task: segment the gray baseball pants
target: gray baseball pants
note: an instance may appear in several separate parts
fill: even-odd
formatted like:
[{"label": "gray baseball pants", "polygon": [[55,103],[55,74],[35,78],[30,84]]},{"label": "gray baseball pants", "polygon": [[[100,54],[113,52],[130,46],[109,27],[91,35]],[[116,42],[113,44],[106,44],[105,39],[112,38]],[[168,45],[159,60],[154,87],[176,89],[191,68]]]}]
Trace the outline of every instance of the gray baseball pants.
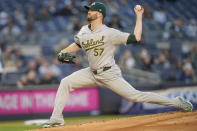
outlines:
[{"label": "gray baseball pants", "polygon": [[158,94],[150,92],[142,92],[135,89],[126,81],[123,78],[121,74],[120,68],[116,65],[114,65],[108,70],[95,75],[89,67],[75,72],[72,74],[62,79],[61,81],[56,95],[54,108],[50,121],[59,122],[63,122],[63,119],[62,112],[68,100],[69,96],[69,92],[73,90],[74,89],[85,87],[96,86],[100,86],[109,88],[109,89],[123,97],[133,102],[146,102],[150,103],[163,105],[175,107],[179,108],[178,107],[176,99],[170,99],[166,97],[158,95]]}]

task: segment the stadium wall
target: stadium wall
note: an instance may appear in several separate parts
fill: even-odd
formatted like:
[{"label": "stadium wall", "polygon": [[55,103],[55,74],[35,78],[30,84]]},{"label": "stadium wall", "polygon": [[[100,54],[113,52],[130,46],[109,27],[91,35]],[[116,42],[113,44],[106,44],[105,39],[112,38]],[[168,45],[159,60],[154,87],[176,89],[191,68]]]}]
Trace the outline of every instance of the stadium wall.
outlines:
[{"label": "stadium wall", "polygon": [[[110,90],[106,88],[100,87],[92,87],[90,88],[82,88],[71,92],[69,100],[66,107],[65,107],[63,112],[64,116],[68,117],[79,116],[83,116],[111,114],[138,114],[157,113],[177,110],[175,108],[145,103],[133,103],[123,98]],[[40,89],[18,90],[0,91],[0,121],[8,120],[31,119],[45,118],[49,118],[53,109],[53,105],[57,89],[53,88],[51,89]],[[184,87],[168,88],[161,90],[150,90],[152,91],[168,97],[173,98],[177,96],[181,96],[191,101],[194,105],[194,109],[197,109],[197,85],[192,87]]]},{"label": "stadium wall", "polygon": [[[49,114],[52,112],[55,98],[57,89],[33,89],[35,90],[31,90],[5,91],[1,91],[0,94],[0,120],[4,120],[9,116],[17,115],[21,115],[22,118],[24,116],[22,115],[31,116],[29,115]],[[99,110],[99,91],[97,87],[92,87],[90,88],[77,89],[77,90],[71,92],[69,97],[70,97],[66,107],[64,108],[64,112],[92,112],[93,110],[93,113]]]}]

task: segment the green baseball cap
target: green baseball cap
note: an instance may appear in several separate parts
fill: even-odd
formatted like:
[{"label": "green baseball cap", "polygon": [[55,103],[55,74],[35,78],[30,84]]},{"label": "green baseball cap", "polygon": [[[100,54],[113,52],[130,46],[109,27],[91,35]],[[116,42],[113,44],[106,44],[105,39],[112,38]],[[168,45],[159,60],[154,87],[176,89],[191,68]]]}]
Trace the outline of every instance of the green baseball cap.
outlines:
[{"label": "green baseball cap", "polygon": [[98,12],[102,13],[103,17],[107,16],[106,15],[106,9],[104,4],[100,2],[93,2],[91,5],[87,6],[88,5],[84,6],[88,11],[90,9],[94,11],[98,11]]}]

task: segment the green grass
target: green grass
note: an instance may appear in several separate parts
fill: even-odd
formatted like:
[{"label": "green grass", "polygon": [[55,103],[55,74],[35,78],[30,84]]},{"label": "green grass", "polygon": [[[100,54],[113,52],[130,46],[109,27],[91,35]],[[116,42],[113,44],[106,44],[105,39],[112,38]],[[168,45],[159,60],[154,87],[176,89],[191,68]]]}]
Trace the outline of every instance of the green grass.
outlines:
[{"label": "green grass", "polygon": [[0,127],[0,131],[22,131],[35,129],[38,127],[36,126],[24,126],[26,125],[21,126],[17,125],[19,126],[16,125],[16,126],[9,125],[11,126],[2,126]]},{"label": "green grass", "polygon": [[0,131],[23,131],[28,130],[35,129],[38,127],[35,125],[28,126],[24,125],[24,121],[7,121],[5,122],[0,122]]},{"label": "green grass", "polygon": [[[114,115],[106,115],[104,116],[97,116],[81,117],[73,117],[65,118],[66,124],[67,125],[74,125],[86,123],[91,122],[104,121],[112,119],[116,119],[126,117],[128,116]],[[0,131],[21,131],[30,130],[38,128],[37,125],[24,125],[24,121],[18,120],[20,121],[8,121],[0,122]]]}]

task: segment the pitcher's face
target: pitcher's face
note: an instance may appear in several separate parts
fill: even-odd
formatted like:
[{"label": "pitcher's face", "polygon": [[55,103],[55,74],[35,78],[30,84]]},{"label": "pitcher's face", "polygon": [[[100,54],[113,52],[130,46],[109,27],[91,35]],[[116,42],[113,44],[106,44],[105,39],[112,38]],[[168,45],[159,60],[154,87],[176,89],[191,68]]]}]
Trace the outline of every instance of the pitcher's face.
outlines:
[{"label": "pitcher's face", "polygon": [[89,9],[88,11],[87,20],[90,22],[95,20],[98,19],[98,13],[100,12],[94,11]]}]

